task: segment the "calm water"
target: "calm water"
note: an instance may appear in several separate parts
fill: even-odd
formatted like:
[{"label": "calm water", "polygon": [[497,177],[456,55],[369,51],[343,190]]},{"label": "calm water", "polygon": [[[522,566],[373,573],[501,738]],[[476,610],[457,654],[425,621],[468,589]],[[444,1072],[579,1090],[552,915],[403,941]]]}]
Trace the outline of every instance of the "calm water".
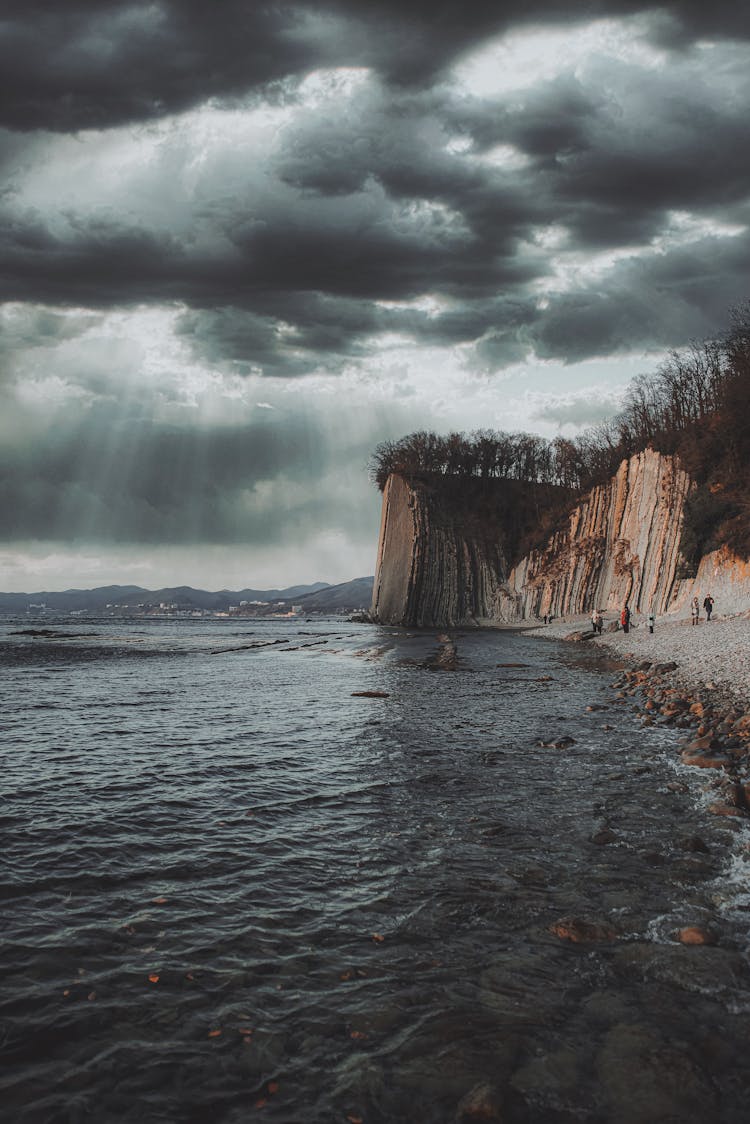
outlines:
[{"label": "calm water", "polygon": [[[630,701],[617,700],[603,664],[579,665],[577,649],[508,633],[454,633],[460,663],[454,672],[430,666],[442,648],[437,633],[418,634],[333,621],[43,623],[61,636],[13,635],[29,623],[1,625],[3,903],[0,1114],[15,1124],[307,1122],[453,1122],[472,1089],[491,1119],[515,1122],[602,1121],[746,1121],[750,1074],[750,981],[745,827],[707,814],[706,774],[676,766],[674,730],[640,728]],[[620,931],[618,941],[587,945],[560,941],[548,927],[565,915],[609,921]],[[718,947],[688,948],[673,939],[678,926],[709,922],[721,933]],[[565,750],[537,745],[566,735],[576,740]],[[606,826],[614,836],[606,846],[590,840]],[[388,691],[388,698],[354,697],[354,691]]]}]

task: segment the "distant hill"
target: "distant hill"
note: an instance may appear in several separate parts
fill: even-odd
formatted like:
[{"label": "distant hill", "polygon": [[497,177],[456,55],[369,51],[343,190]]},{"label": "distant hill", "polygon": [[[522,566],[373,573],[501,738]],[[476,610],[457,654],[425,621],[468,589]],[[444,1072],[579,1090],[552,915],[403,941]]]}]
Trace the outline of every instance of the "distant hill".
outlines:
[{"label": "distant hill", "polygon": [[60,592],[46,591],[27,593],[0,593],[0,613],[10,614],[25,613],[31,605],[43,605],[52,610],[66,612],[100,612],[112,605],[133,610],[139,606],[157,606],[163,603],[188,608],[222,611],[242,601],[297,602],[306,596],[315,595],[328,589],[341,589],[321,582],[278,589],[265,590],[247,589],[235,591],[224,590],[213,592],[182,586],[150,590],[131,585],[112,585],[88,590],[72,589]]},{"label": "distant hill", "polygon": [[372,600],[374,577],[370,576],[331,586],[315,592],[310,592],[294,599],[294,603],[301,606],[303,612],[308,611],[317,613],[346,612],[369,608]]}]

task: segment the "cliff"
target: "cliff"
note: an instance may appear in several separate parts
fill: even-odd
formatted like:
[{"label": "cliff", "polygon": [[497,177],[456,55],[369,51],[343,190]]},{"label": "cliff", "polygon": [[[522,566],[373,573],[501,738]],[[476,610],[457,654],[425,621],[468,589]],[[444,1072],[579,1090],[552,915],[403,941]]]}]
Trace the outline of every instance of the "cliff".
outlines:
[{"label": "cliff", "polygon": [[379,545],[373,594],[372,614],[379,622],[412,626],[439,626],[453,624],[491,622],[500,587],[509,569],[504,552],[502,528],[496,518],[480,522],[470,505],[459,508],[440,486],[408,481],[399,475],[390,475],[384,491]]},{"label": "cliff", "polygon": [[536,551],[521,560],[508,576],[508,595],[513,601],[515,615],[525,618],[547,614],[565,616],[598,608],[612,610],[628,603],[632,610],[662,614],[669,609],[680,589],[676,584],[684,503],[692,484],[673,459],[647,449],[621,464],[617,473],[607,484],[594,488],[571,513],[567,525],[555,534],[543,551]]},{"label": "cliff", "polygon": [[722,601],[722,612],[750,607],[750,566],[722,550],[702,559],[696,579],[679,579],[679,547],[685,500],[693,486],[674,458],[647,449],[621,464],[613,479],[583,497],[542,548],[521,556],[518,505],[525,506],[527,521],[540,513],[539,496],[532,486],[513,481],[492,481],[493,489],[478,492],[478,482],[441,479],[428,484],[391,475],[385,489],[372,608],[372,617],[384,623],[429,626],[512,623],[547,614],[566,616],[599,608],[613,610],[628,602],[632,610],[659,614],[684,608],[696,591],[701,599],[709,590]]}]

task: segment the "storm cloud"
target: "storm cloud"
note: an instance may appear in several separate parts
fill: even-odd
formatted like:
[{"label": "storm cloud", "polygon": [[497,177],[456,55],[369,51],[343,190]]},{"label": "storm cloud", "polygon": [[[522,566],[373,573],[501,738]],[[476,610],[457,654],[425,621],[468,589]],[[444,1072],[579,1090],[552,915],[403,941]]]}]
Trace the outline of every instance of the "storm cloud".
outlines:
[{"label": "storm cloud", "polygon": [[368,449],[408,427],[470,428],[485,425],[571,432],[613,411],[629,375],[656,365],[666,350],[721,330],[730,308],[746,299],[750,220],[750,159],[746,123],[750,94],[750,12],[737,3],[598,1],[581,7],[562,0],[478,4],[369,2],[314,4],[33,2],[9,2],[0,25],[0,298],[4,303],[0,344],[0,514],[6,540],[138,544],[234,544],[281,549],[327,527],[350,542],[341,565],[368,571],[377,514],[365,480]]}]

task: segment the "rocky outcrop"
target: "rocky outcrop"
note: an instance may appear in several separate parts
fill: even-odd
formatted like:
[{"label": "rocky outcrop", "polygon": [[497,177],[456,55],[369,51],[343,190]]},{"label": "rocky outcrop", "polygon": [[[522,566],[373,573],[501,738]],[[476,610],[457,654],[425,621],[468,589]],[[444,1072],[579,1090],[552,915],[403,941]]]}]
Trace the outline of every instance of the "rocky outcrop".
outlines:
[{"label": "rocky outcrop", "polygon": [[493,521],[483,527],[465,510],[459,510],[440,488],[407,482],[402,476],[391,475],[384,490],[378,555],[373,594],[372,615],[379,622],[412,626],[439,626],[492,623],[508,570],[502,542],[502,529]]},{"label": "rocky outcrop", "polygon": [[622,462],[617,474],[606,484],[595,488],[571,513],[567,526],[553,536],[544,550],[532,552],[511,571],[508,578],[508,595],[521,618],[551,614],[558,616],[617,608],[627,603],[632,609],[661,614],[669,610],[679,590],[676,583],[684,503],[692,485],[689,478],[676,464],[673,458],[648,450]]},{"label": "rocky outcrop", "polygon": [[560,617],[594,610],[615,610],[627,603],[633,612],[662,614],[686,609],[692,595],[711,591],[726,613],[750,607],[750,565],[721,550],[702,560],[696,579],[679,579],[679,549],[685,501],[693,485],[674,458],[647,449],[622,463],[614,477],[585,496],[544,546],[518,559],[518,525],[513,504],[533,507],[539,498],[527,484],[525,493],[517,481],[494,481],[494,509],[483,492],[481,512],[477,505],[477,489],[452,481],[415,482],[391,475],[385,489],[372,609],[374,620],[416,626],[515,623],[549,614]]}]

